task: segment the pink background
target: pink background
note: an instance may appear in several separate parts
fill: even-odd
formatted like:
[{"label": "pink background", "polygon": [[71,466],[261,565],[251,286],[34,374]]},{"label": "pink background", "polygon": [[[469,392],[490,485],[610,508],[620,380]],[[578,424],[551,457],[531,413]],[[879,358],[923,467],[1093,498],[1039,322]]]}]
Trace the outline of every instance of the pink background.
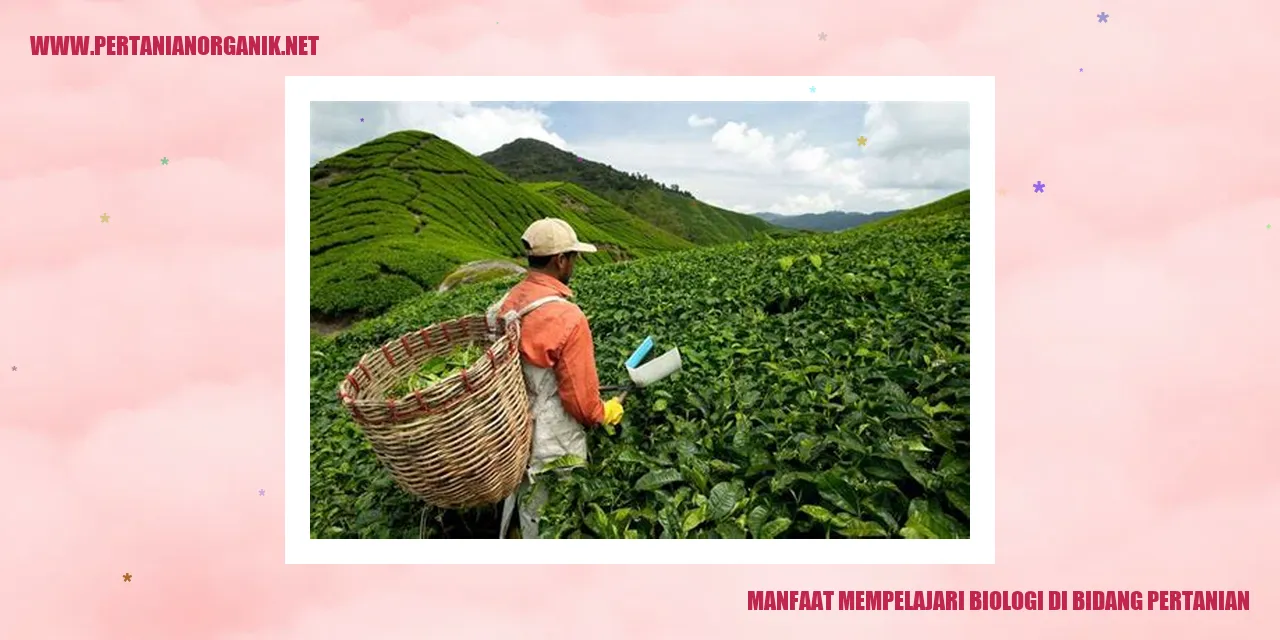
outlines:
[{"label": "pink background", "polygon": [[[141,638],[562,637],[571,629],[606,637],[796,637],[877,632],[896,638],[919,637],[1274,637],[1278,586],[1280,310],[1280,119],[1276,119],[1280,6],[1272,2],[1053,2],[660,0],[409,2],[57,2],[9,0],[0,9],[4,98],[0,107],[0,638]],[[995,75],[997,96],[998,261],[998,565],[969,567],[380,567],[283,565],[282,525],[283,76],[290,74]],[[745,589],[1249,589],[1252,612],[1004,613],[746,612]],[[318,56],[301,58],[32,57],[29,34],[319,34]]]}]

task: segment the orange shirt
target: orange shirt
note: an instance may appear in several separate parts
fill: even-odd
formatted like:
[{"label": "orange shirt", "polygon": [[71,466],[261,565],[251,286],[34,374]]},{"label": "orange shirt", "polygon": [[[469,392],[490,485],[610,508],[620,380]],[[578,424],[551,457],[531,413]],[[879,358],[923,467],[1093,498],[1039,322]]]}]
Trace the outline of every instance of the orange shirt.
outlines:
[{"label": "orange shirt", "polygon": [[[553,369],[557,379],[561,402],[566,411],[584,426],[597,426],[603,421],[604,411],[599,392],[599,383],[594,357],[592,337],[586,316],[576,305],[552,302],[532,311],[522,319],[520,352],[524,360],[537,367]],[[534,301],[549,296],[571,297],[573,293],[568,287],[552,276],[530,271],[525,279],[513,287],[499,312],[503,315],[510,311],[518,312]]]}]

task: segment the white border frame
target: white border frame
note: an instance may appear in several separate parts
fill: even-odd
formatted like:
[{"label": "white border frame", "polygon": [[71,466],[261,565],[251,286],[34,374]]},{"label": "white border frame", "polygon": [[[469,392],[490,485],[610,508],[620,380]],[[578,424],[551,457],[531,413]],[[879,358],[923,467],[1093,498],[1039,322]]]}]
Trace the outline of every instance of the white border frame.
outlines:
[{"label": "white border frame", "polygon": [[[285,560],[287,564],[989,564],[995,562],[994,497],[995,366],[994,77],[306,77],[290,76],[285,81],[285,524]],[[310,106],[311,101],[736,101],[962,101],[970,103],[971,279],[971,539],[965,540],[626,540],[314,540],[310,538],[309,397],[309,288],[309,184]],[[857,135],[858,123],[850,123],[851,136]]]}]

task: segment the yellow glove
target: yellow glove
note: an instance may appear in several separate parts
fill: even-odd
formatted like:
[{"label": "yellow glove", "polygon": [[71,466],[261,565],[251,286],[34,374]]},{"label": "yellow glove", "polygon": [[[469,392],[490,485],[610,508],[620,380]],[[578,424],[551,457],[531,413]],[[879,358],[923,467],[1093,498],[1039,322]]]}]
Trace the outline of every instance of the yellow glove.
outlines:
[{"label": "yellow glove", "polygon": [[606,426],[614,426],[621,422],[624,413],[620,397],[615,397],[604,403],[604,415],[603,424]]}]

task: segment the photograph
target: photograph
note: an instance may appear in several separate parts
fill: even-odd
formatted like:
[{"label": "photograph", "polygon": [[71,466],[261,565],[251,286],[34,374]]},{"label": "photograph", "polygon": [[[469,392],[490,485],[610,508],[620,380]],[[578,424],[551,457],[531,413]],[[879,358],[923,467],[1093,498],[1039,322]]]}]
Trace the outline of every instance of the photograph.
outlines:
[{"label": "photograph", "polygon": [[309,102],[310,535],[312,539],[968,539],[970,535],[970,104],[963,101],[530,101],[526,102],[316,101]]}]

